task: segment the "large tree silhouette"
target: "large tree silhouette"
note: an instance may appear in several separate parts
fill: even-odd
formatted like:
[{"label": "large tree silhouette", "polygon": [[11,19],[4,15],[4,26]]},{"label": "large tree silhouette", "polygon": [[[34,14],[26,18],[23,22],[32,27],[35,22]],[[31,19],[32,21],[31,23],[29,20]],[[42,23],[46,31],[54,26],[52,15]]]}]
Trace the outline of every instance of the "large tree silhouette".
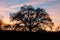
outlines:
[{"label": "large tree silhouette", "polygon": [[[16,13],[10,14],[12,21],[15,20],[17,20],[17,22],[20,21],[18,22],[20,23],[16,23],[14,26],[16,31],[18,29],[22,31],[26,31],[33,32],[41,31],[42,28],[49,27],[52,31],[52,26],[54,26],[54,22],[53,24],[52,20],[49,15],[45,10],[46,9],[40,8],[36,8],[38,9],[33,8],[30,4],[29,6],[23,5],[25,6],[22,6],[20,11]],[[19,29],[19,28],[20,28],[21,29]]]}]

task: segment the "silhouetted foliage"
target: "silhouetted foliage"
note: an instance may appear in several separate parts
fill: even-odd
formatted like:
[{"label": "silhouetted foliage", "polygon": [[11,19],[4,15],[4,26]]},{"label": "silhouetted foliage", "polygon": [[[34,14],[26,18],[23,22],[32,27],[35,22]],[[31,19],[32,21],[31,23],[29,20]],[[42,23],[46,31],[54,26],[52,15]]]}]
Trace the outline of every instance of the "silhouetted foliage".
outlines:
[{"label": "silhouetted foliage", "polygon": [[[30,33],[31,32],[40,30],[43,26],[44,28],[46,24],[47,27],[50,27],[52,31],[52,26],[54,26],[54,23],[53,23],[51,18],[50,18],[48,13],[46,13],[45,9],[41,8],[34,9],[31,5],[29,6],[23,5],[25,6],[22,6],[20,11],[16,13],[11,14],[12,21],[13,20],[22,21],[23,24],[21,25],[23,26],[20,26],[21,23],[15,24],[14,26],[16,27],[15,30],[20,27],[24,26],[23,27],[24,32],[26,30],[24,30],[26,27],[29,28]],[[42,25],[41,26],[41,24],[42,24]]]},{"label": "silhouetted foliage", "polygon": [[0,28],[3,22],[2,19],[3,18],[0,14]]},{"label": "silhouetted foliage", "polygon": [[0,18],[0,28],[2,24],[2,20]]}]

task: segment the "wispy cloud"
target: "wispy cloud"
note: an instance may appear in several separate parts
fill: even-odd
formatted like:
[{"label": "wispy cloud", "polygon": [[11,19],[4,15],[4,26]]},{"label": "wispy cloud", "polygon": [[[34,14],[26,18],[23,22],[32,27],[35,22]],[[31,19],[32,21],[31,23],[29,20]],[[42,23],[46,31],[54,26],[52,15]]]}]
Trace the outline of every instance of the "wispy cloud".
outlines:
[{"label": "wispy cloud", "polygon": [[0,8],[0,11],[8,11],[13,12],[17,12],[19,10],[14,10],[7,8]]},{"label": "wispy cloud", "polygon": [[18,4],[7,8],[12,8],[10,9],[20,7],[24,5],[35,5],[42,4],[48,2],[57,1],[55,0],[34,0],[36,1],[26,2],[28,3]]},{"label": "wispy cloud", "polygon": [[14,5],[6,8],[0,8],[0,12],[1,10],[4,11],[2,10],[6,11],[17,12],[19,10],[13,10],[14,8],[18,8],[19,6],[19,8],[24,5],[35,5],[42,4],[48,2],[57,1],[55,0],[37,0],[33,1],[21,4]]}]

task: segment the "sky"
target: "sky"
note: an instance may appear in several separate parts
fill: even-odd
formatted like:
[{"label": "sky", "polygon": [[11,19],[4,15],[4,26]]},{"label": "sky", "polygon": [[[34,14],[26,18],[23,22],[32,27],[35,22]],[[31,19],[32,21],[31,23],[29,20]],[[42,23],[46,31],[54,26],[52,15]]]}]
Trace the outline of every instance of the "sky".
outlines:
[{"label": "sky", "polygon": [[44,8],[45,9],[47,13],[49,13],[50,16],[55,25],[54,25],[53,29],[56,30],[54,29],[58,26],[60,26],[60,17],[59,19],[60,15],[60,0],[0,0],[0,15],[4,16],[4,21],[7,23],[9,23],[9,14],[12,13],[16,12],[21,9],[19,8],[24,5],[31,5],[35,8],[40,7],[40,8]]}]

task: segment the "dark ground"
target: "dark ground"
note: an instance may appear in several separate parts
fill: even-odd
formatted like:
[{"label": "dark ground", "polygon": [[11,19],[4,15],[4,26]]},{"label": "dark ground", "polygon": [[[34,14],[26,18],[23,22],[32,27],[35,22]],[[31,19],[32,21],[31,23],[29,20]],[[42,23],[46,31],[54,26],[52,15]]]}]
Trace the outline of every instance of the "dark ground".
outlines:
[{"label": "dark ground", "polygon": [[[60,32],[47,32],[43,31],[34,33],[35,32],[25,32],[13,31],[1,31],[0,29],[0,36],[2,33],[3,37],[4,37],[8,36],[6,37],[10,36],[14,38],[15,36],[15,38],[18,37],[19,39],[22,38],[20,39],[24,38],[22,39],[26,38],[27,40],[27,38],[32,40],[32,38],[35,39],[40,40],[38,39],[43,40],[43,39],[46,40],[53,40],[58,39],[56,40],[60,39],[59,35],[60,37],[59,33],[60,35]],[[57,39],[57,37],[58,37],[58,38]]]}]

